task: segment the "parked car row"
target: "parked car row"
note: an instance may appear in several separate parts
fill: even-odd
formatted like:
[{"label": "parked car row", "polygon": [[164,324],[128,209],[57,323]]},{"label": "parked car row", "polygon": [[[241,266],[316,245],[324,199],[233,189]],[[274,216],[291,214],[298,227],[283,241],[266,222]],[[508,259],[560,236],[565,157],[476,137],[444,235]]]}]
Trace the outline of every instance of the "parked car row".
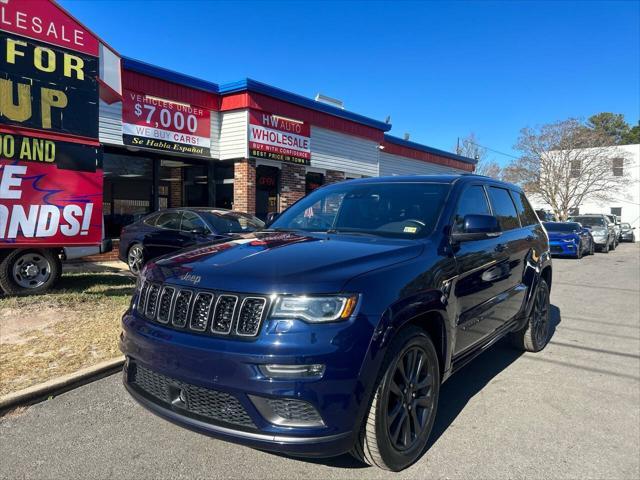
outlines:
[{"label": "parked car row", "polygon": [[592,255],[596,250],[606,253],[616,248],[621,241],[635,241],[634,228],[628,223],[620,223],[615,215],[597,214],[587,214],[571,217],[567,222],[547,221],[543,222],[549,236],[550,250],[553,255],[564,256],[569,256],[580,259],[584,255]]}]

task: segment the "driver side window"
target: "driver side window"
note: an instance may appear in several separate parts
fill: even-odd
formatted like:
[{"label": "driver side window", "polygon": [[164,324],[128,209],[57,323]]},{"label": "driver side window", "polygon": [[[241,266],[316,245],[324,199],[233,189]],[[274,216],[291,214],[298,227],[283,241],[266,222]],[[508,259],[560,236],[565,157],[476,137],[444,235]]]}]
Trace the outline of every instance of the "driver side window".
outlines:
[{"label": "driver side window", "polygon": [[454,233],[462,232],[464,219],[465,215],[473,214],[484,215],[489,215],[491,214],[488,202],[483,187],[479,185],[473,185],[466,189],[459,198],[454,219],[452,231]]}]

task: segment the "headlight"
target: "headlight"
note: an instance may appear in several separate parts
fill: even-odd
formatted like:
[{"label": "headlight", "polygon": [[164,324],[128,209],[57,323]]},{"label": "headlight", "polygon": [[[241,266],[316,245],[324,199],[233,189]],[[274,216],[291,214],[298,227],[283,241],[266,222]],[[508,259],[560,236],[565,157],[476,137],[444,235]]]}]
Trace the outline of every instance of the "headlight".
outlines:
[{"label": "headlight", "polygon": [[271,314],[271,318],[297,318],[311,323],[330,322],[347,319],[354,311],[357,304],[357,295],[339,295],[337,296],[282,296],[277,299]]},{"label": "headlight", "polygon": [[592,234],[596,236],[604,236],[608,234],[607,230],[603,229],[596,229],[591,232],[593,232]]}]

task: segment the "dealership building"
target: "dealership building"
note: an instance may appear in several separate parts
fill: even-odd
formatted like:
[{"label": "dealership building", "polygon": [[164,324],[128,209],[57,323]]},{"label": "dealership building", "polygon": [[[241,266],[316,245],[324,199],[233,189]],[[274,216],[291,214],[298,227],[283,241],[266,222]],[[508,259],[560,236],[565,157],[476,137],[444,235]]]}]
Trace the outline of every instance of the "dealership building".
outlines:
[{"label": "dealership building", "polygon": [[[67,48],[90,55],[82,60],[97,66],[85,93],[73,90],[71,69],[56,77],[56,88],[69,95],[69,106],[53,105],[55,114],[48,138],[101,147],[104,176],[103,210],[107,236],[119,237],[121,228],[147,213],[163,208],[189,206],[211,206],[245,211],[264,219],[270,212],[279,212],[319,186],[353,178],[383,176],[473,172],[475,160],[402,139],[389,134],[392,125],[344,109],[340,102],[319,95],[313,99],[249,79],[227,84],[218,84],[121,56],[56,3],[46,0],[24,2],[10,1],[0,4],[2,29],[12,50],[36,49],[36,66],[27,65],[22,51],[10,57],[22,70],[13,73],[17,83],[24,78],[45,78],[51,68],[43,58],[63,58]],[[11,132],[12,119],[2,119]]]}]

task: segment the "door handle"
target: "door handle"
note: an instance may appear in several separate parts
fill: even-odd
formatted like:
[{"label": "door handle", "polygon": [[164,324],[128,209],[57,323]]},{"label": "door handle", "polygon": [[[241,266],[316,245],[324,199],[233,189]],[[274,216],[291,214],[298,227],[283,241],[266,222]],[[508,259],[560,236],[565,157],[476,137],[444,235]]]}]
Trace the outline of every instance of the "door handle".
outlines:
[{"label": "door handle", "polygon": [[501,243],[501,244],[496,245],[495,250],[497,252],[504,252],[506,249],[507,248],[506,245]]}]

